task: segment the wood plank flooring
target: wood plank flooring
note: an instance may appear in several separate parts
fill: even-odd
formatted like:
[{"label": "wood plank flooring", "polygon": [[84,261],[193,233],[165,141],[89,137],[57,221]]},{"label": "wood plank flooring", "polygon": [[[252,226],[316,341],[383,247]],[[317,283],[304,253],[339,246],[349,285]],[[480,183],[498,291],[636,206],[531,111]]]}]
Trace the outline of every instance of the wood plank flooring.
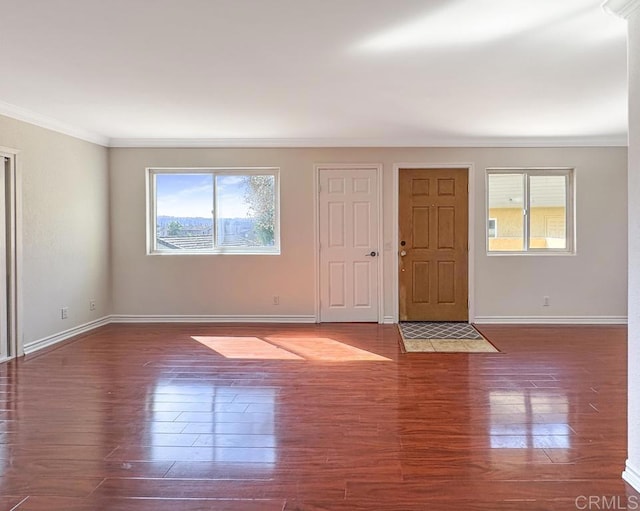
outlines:
[{"label": "wood plank flooring", "polygon": [[134,511],[279,511],[558,510],[586,509],[584,497],[616,498],[617,506],[640,503],[640,497],[620,479],[626,457],[626,329],[622,327],[481,326],[481,330],[503,353],[400,353],[397,327],[370,324],[276,325],[148,325],[109,325],[82,338],[0,366],[0,510],[35,511],[129,510]]}]

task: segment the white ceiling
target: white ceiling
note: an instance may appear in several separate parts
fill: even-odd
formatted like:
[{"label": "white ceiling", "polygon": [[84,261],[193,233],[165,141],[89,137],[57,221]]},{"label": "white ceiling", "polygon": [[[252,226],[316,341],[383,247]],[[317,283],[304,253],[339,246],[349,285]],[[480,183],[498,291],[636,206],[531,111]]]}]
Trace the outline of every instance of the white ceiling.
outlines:
[{"label": "white ceiling", "polygon": [[626,23],[602,11],[599,0],[0,0],[0,112],[110,145],[479,145],[625,145],[627,132]]}]

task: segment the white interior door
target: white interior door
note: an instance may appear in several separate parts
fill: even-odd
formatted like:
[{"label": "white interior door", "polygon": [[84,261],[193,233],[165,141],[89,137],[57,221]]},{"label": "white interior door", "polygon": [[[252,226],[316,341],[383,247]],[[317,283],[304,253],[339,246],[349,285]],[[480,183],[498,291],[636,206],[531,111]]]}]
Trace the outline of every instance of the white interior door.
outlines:
[{"label": "white interior door", "polygon": [[377,322],[379,313],[378,284],[379,249],[378,230],[378,173],[376,168],[361,169],[320,169],[319,178],[320,304],[320,322]]}]

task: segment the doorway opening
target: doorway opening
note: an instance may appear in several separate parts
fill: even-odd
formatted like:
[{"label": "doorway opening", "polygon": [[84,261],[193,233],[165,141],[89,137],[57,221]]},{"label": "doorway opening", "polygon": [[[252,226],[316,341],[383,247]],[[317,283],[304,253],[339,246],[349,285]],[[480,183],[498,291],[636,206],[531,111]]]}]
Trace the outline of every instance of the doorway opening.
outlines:
[{"label": "doorway opening", "polygon": [[20,332],[18,302],[18,253],[18,225],[19,221],[18,210],[18,176],[15,152],[0,148],[0,160],[2,173],[0,175],[0,361],[6,361],[22,354],[22,348],[19,341]]},{"label": "doorway opening", "polygon": [[473,316],[470,309],[472,256],[470,252],[472,233],[470,218],[472,196],[469,192],[471,180],[471,165],[428,166],[420,165],[396,165],[397,207],[395,211],[397,215],[397,321],[468,322]]}]

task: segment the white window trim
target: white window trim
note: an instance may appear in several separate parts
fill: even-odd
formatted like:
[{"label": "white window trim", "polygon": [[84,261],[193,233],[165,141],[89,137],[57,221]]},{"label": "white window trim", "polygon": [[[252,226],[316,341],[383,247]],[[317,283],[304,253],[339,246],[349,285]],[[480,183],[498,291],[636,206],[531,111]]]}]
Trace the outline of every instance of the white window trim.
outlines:
[{"label": "white window trim", "polygon": [[[488,256],[525,256],[556,255],[560,256],[567,255],[575,255],[576,242],[575,237],[575,169],[571,167],[494,167],[486,169],[485,176],[485,217],[487,221],[487,227],[485,236],[486,252]],[[500,174],[521,174],[524,179],[523,230],[523,241],[524,251],[489,251],[488,227],[489,209],[489,176]],[[566,248],[529,248],[529,233],[530,227],[529,212],[530,206],[529,177],[534,176],[554,176],[561,175],[566,177]]]},{"label": "white window trim", "polygon": [[[276,167],[146,167],[146,208],[147,220],[146,245],[147,255],[169,255],[173,256],[194,255],[281,255],[280,232],[280,169]],[[269,247],[222,247],[209,250],[184,250],[162,249],[157,247],[156,236],[156,220],[157,214],[155,176],[159,174],[210,174],[214,176],[229,175],[273,175],[275,180],[274,187],[275,213],[274,224],[274,245]],[[215,240],[217,224],[215,215],[213,225],[213,235]],[[215,195],[215,178],[214,181],[214,197]],[[218,209],[214,201],[214,209]]]}]

